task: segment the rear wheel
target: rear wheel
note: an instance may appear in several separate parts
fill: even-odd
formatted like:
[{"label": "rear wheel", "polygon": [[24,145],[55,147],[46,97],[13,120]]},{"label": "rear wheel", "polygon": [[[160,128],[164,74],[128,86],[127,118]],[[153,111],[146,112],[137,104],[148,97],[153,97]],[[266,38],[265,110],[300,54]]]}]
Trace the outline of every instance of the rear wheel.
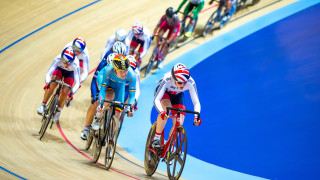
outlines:
[{"label": "rear wheel", "polygon": [[180,177],[182,173],[186,159],[187,151],[187,135],[185,130],[183,126],[179,126],[176,133],[176,137],[171,140],[170,144],[169,149],[166,155],[167,161],[167,173],[170,180],[178,180]]},{"label": "rear wheel", "polygon": [[114,158],[115,150],[116,152],[116,147],[118,135],[119,126],[118,122],[119,122],[116,116],[114,115],[113,115],[110,120],[110,123],[108,123],[107,132],[106,143],[107,143],[105,159],[105,166],[107,170],[111,167]]},{"label": "rear wheel", "polygon": [[100,126],[99,130],[95,131],[94,131],[93,135],[94,139],[93,150],[93,161],[94,163],[98,161],[99,157],[100,156],[102,147],[105,140],[105,119],[107,111],[106,112],[102,117],[100,124]]},{"label": "rear wheel", "polygon": [[214,26],[218,19],[218,15],[217,11],[213,13],[208,20],[203,30],[203,31],[202,35],[205,36],[213,30]]},{"label": "rear wheel", "polygon": [[160,157],[156,154],[153,152],[149,150],[149,145],[150,147],[151,142],[155,135],[157,122],[154,122],[154,123],[150,129],[147,139],[145,150],[144,164],[146,173],[147,175],[152,176],[156,170],[159,163]]},{"label": "rear wheel", "polygon": [[50,101],[48,106],[45,107],[45,111],[42,119],[42,123],[41,128],[39,132],[40,136],[39,138],[41,141],[43,137],[52,118],[55,111],[58,100],[58,94],[57,94],[53,96]]},{"label": "rear wheel", "polygon": [[92,143],[94,134],[94,131],[91,127],[90,130],[89,130],[86,144],[85,150],[88,150],[90,147]]}]

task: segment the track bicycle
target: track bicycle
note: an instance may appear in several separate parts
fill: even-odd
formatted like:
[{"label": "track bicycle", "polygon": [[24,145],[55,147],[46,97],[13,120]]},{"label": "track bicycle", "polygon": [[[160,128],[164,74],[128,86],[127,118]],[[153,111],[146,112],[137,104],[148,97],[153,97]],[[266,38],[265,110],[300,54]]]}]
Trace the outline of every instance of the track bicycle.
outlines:
[{"label": "track bicycle", "polygon": [[57,105],[62,88],[62,86],[66,86],[70,89],[71,93],[69,93],[69,98],[73,94],[72,87],[64,82],[59,80],[51,80],[48,84],[47,88],[48,90],[52,82],[57,83],[58,85],[54,95],[52,96],[51,97],[45,108],[44,112],[42,116],[42,124],[39,133],[40,137],[39,138],[41,141],[46,131],[48,126],[50,123],[51,121],[50,130],[52,127],[53,122],[52,120],[53,116],[56,111],[58,106]]},{"label": "track bicycle", "polygon": [[[183,19],[180,23],[180,28],[179,32],[177,36],[173,42],[172,47],[177,47],[179,42],[183,42],[189,38],[185,35],[187,27],[188,27],[192,19],[192,12],[190,12],[186,17],[185,15]],[[192,34],[194,31],[198,20],[198,16],[195,20],[195,21],[192,28],[193,29]],[[184,14],[182,13],[184,12],[178,11],[180,12],[176,12],[179,13]]]},{"label": "track bicycle", "polygon": [[161,150],[157,152],[156,150],[152,148],[151,143],[155,135],[156,130],[157,122],[154,122],[149,132],[145,148],[145,155],[144,160],[145,170],[147,175],[152,176],[156,170],[158,165],[161,158],[163,162],[166,162],[167,166],[167,174],[170,180],[172,179],[177,180],[179,179],[182,173],[185,164],[187,152],[187,136],[185,128],[180,124],[180,116],[181,112],[196,114],[198,115],[198,121],[200,118],[200,113],[198,112],[183,109],[167,107],[167,115],[169,115],[169,110],[177,111],[176,122],[172,131],[166,143],[164,143],[164,130],[162,133],[160,143],[161,141]]},{"label": "track bicycle", "polygon": [[[156,37],[160,38],[159,42],[156,45],[153,50],[151,57],[150,57],[148,65],[146,66],[145,77],[148,75],[152,68],[155,61],[159,61],[157,63],[159,63],[160,57],[161,59],[163,48],[163,46],[166,45],[168,46],[169,43],[167,38],[163,37],[159,35],[153,35]],[[163,42],[165,43],[160,49],[160,47]]]},{"label": "track bicycle", "polygon": [[[213,30],[221,28],[221,26],[224,24],[221,24],[221,21],[227,13],[224,11],[222,14],[223,9],[225,9],[225,5],[224,5],[223,1],[218,0],[214,0],[220,5],[218,5],[218,9],[212,13],[212,14],[208,20],[203,30],[203,31],[202,35],[205,36],[209,33],[211,33]],[[218,27],[214,26],[216,25],[219,24],[219,26]]]}]

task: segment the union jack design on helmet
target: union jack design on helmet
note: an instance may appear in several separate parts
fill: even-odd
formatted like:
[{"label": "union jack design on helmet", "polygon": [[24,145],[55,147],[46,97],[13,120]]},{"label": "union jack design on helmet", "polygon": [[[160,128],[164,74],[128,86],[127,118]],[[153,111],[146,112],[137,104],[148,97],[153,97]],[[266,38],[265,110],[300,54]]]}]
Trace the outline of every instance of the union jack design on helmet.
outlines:
[{"label": "union jack design on helmet", "polygon": [[79,37],[74,40],[72,45],[74,50],[76,50],[80,52],[81,52],[85,49],[86,45],[86,43],[84,39],[80,37]]},{"label": "union jack design on helmet", "polygon": [[134,34],[137,35],[141,35],[143,31],[143,26],[140,22],[136,22],[133,26],[132,29]]},{"label": "union jack design on helmet", "polygon": [[71,47],[67,47],[62,51],[61,55],[61,59],[66,62],[70,64],[71,63],[73,62],[75,58],[75,54],[73,48]]},{"label": "union jack design on helmet", "polygon": [[134,70],[135,70],[137,66],[136,61],[136,60],[132,55],[128,55],[127,58],[128,58],[130,63],[130,67]]},{"label": "union jack design on helmet", "polygon": [[184,64],[180,63],[179,63],[175,65],[174,65],[171,71],[171,74],[174,80],[180,82],[187,82],[187,81],[190,77],[190,73],[188,69]]}]

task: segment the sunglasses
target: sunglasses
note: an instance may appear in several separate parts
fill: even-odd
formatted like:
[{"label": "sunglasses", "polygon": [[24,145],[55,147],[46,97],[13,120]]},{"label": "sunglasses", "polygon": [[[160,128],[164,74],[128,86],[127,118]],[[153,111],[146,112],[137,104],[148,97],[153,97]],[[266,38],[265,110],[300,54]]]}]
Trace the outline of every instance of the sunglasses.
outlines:
[{"label": "sunglasses", "polygon": [[81,53],[81,49],[76,46],[72,46],[73,50],[78,52]]},{"label": "sunglasses", "polygon": [[165,16],[168,18],[172,18],[172,16]]},{"label": "sunglasses", "polygon": [[178,82],[177,80],[177,84],[183,85],[181,84],[186,84],[188,82]]},{"label": "sunglasses", "polygon": [[70,65],[72,63],[62,58],[62,63]]}]

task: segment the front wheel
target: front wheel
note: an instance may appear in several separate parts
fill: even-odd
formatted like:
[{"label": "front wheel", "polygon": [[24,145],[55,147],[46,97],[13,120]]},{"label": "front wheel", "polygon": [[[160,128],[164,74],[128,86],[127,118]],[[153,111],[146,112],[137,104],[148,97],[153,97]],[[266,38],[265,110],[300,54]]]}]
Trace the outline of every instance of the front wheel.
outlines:
[{"label": "front wheel", "polygon": [[94,131],[91,127],[90,130],[89,130],[86,144],[85,150],[88,150],[90,147],[92,143],[94,134]]},{"label": "front wheel", "polygon": [[170,180],[178,180],[180,177],[182,173],[185,164],[187,152],[187,136],[186,131],[183,126],[179,126],[177,129],[175,138],[172,138],[172,139],[170,143],[169,149],[166,155],[167,161],[167,173]]},{"label": "front wheel", "polygon": [[203,31],[202,35],[205,36],[212,31],[217,20],[218,13],[216,12],[214,12],[210,17],[207,22],[203,30]]},{"label": "front wheel", "polygon": [[39,132],[40,136],[39,138],[41,141],[43,137],[50,122],[54,114],[58,100],[58,94],[57,94],[53,96],[50,101],[48,106],[45,107],[45,111],[43,116],[41,128]]},{"label": "front wheel", "polygon": [[116,116],[114,115],[109,119],[111,120],[107,127],[107,133],[106,142],[107,144],[105,158],[105,166],[107,170],[111,167],[114,158],[115,150],[116,152],[116,147],[118,135],[119,126],[118,122],[119,122]]},{"label": "front wheel", "polygon": [[146,145],[145,148],[145,152],[144,161],[145,171],[148,176],[152,176],[156,170],[160,160],[160,157],[156,154],[149,150],[149,147],[154,137],[156,132],[156,128],[157,122],[154,122],[154,123],[150,129],[147,139]]}]

